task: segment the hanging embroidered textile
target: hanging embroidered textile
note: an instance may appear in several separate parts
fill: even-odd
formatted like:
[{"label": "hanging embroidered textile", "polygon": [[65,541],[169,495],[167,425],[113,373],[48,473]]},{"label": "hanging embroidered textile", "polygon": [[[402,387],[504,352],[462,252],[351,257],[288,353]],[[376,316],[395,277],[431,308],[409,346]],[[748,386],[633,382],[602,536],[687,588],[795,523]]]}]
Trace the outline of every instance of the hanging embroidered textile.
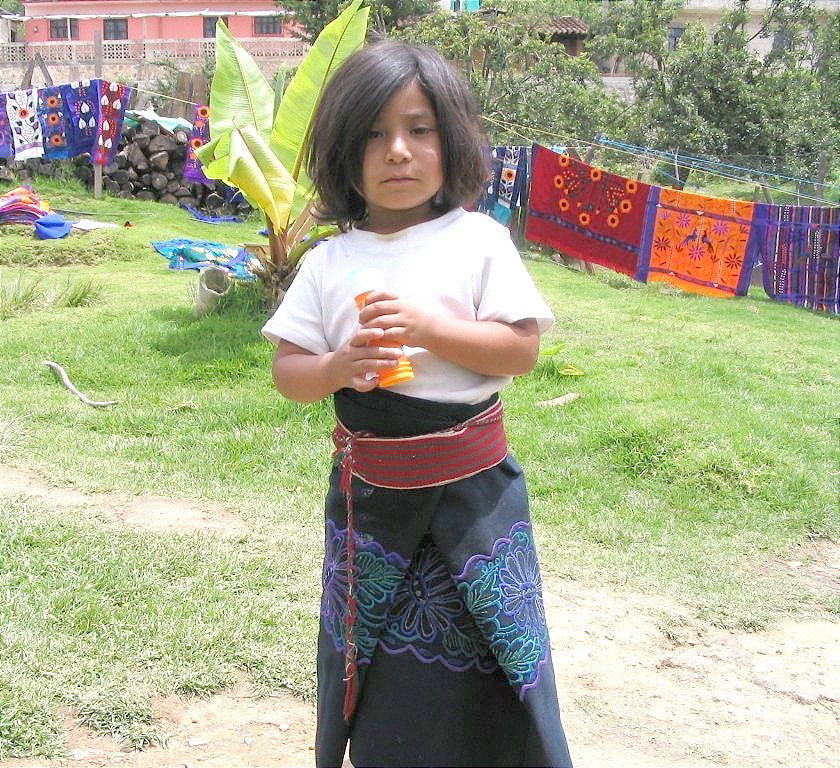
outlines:
[{"label": "hanging embroidered textile", "polygon": [[13,156],[13,141],[9,118],[6,111],[6,93],[0,93],[0,158],[8,158]]},{"label": "hanging embroidered textile", "polygon": [[646,244],[645,253],[649,255],[648,282],[667,282],[691,293],[720,297],[745,296],[750,284],[751,260],[747,257],[755,203],[716,198],[667,188],[655,188],[648,205],[650,241]]},{"label": "hanging embroidered textile", "polygon": [[131,91],[130,87],[113,81],[101,80],[98,84],[98,103],[96,129],[92,155],[92,163],[96,165],[109,165],[117,151],[122,129],[125,112]]},{"label": "hanging embroidered textile", "polygon": [[756,234],[752,241],[751,253],[754,258],[761,261],[764,290],[769,297],[811,309],[840,314],[840,207],[788,206],[756,204],[754,222]]},{"label": "hanging embroidered textile", "polygon": [[554,248],[567,255],[604,266],[643,281],[645,277],[645,261],[641,256],[646,233],[646,205],[652,189],[649,185],[590,166],[571,157],[535,144],[532,155],[530,206],[526,229],[526,239]]},{"label": "hanging embroidered textile", "polygon": [[514,211],[518,208],[527,204],[528,176],[528,152],[526,147],[504,145],[493,148],[493,181],[488,203],[488,213],[502,224],[507,225]]},{"label": "hanging embroidered textile", "polygon": [[187,158],[184,165],[183,178],[188,181],[200,183],[210,183],[204,172],[202,164],[194,152],[210,140],[209,125],[209,119],[210,111],[208,105],[196,105],[194,111],[193,127],[189,141]]},{"label": "hanging embroidered textile", "polygon": [[48,158],[65,158],[70,157],[70,150],[67,138],[69,132],[72,128],[72,124],[68,119],[65,102],[59,86],[50,86],[38,89],[38,117],[43,135],[44,153]]},{"label": "hanging embroidered textile", "polygon": [[92,152],[98,111],[98,80],[81,80],[60,86],[68,117],[73,130],[67,136],[69,156],[73,157]]},{"label": "hanging embroidered textile", "polygon": [[35,89],[10,91],[6,95],[6,111],[10,126],[12,135],[15,160],[19,161],[44,156],[41,127],[37,115],[37,95]]}]

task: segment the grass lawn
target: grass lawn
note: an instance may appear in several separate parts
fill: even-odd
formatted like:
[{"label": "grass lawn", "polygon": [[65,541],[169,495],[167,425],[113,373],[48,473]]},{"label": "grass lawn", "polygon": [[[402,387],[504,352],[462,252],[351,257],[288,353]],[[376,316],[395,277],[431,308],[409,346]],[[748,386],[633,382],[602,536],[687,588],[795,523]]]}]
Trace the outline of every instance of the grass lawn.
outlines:
[{"label": "grass lawn", "polygon": [[[257,332],[265,317],[242,290],[223,313],[196,319],[191,307],[195,273],[170,272],[149,241],[189,236],[229,243],[260,241],[258,221],[212,227],[168,206],[112,199],[96,201],[79,186],[42,182],[35,189],[55,205],[131,226],[55,242],[34,241],[26,228],[0,229],[0,310],[5,288],[38,281],[39,301],[6,302],[0,321],[0,463],[34,468],[50,482],[87,491],[127,491],[205,498],[233,509],[248,523],[249,533],[238,538],[115,531],[81,507],[71,515],[22,496],[0,504],[0,757],[62,751],[56,708],[71,704],[88,723],[139,745],[160,739],[148,707],[157,692],[206,693],[226,685],[243,668],[266,690],[283,686],[312,697],[321,549],[321,498],[329,465],[331,405],[287,403],[272,390],[269,372],[272,349]],[[536,370],[505,391],[509,438],[528,475],[544,571],[564,577],[669,595],[720,626],[762,627],[784,613],[840,612],[840,600],[799,590],[761,565],[811,538],[840,538],[838,507],[840,326],[839,320],[768,300],[759,286],[744,300],[692,297],[665,286],[644,286],[602,269],[594,278],[528,253],[528,267],[558,316]],[[41,362],[47,358],[62,363],[79,389],[93,399],[120,401],[113,409],[92,409],[71,396]],[[561,409],[534,406],[570,390],[581,396]],[[585,375],[565,375],[570,364]]]}]

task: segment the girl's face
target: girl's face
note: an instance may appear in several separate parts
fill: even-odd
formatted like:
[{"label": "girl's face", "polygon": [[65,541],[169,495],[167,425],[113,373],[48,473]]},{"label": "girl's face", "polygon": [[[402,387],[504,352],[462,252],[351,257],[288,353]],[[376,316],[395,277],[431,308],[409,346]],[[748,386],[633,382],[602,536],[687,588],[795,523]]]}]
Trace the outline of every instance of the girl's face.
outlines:
[{"label": "girl's face", "polygon": [[432,199],[444,184],[441,142],[437,119],[432,105],[418,84],[413,81],[392,95],[378,114],[371,129],[363,157],[361,193],[367,204],[369,216],[363,228],[380,233],[389,233],[435,218],[439,214],[432,209]]}]

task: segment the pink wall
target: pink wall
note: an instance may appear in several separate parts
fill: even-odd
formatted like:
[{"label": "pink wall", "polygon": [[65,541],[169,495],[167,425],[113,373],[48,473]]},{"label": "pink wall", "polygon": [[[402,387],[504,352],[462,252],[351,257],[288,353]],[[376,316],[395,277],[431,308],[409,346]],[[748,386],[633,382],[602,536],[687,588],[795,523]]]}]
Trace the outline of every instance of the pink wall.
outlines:
[{"label": "pink wall", "polygon": [[[35,16],[53,16],[60,18],[77,14],[90,14],[118,18],[129,14],[204,11],[224,16],[226,11],[276,11],[279,7],[271,0],[114,0],[24,0],[25,14]],[[128,18],[128,39],[195,39],[203,37],[203,20],[202,16],[188,17],[152,17]],[[48,19],[33,19],[25,22],[27,42],[50,41],[50,23]],[[255,17],[243,16],[228,16],[228,26],[235,37],[256,37],[254,30]],[[103,19],[78,19],[79,40],[93,40],[95,31],[103,29]],[[283,27],[283,36],[293,36],[290,26],[287,22]]]}]

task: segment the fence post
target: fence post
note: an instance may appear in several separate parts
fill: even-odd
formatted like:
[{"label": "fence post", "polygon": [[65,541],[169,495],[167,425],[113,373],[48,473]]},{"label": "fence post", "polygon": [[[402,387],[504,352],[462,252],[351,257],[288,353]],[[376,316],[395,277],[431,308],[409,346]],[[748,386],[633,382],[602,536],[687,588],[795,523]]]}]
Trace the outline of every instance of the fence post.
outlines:
[{"label": "fence post", "polygon": [[[102,34],[101,30],[95,30],[94,35],[94,74],[97,79],[102,78],[103,60],[103,53]],[[94,164],[93,168],[94,174],[94,181],[93,190],[95,199],[102,199],[103,177],[103,171],[102,166],[98,164]]]}]

